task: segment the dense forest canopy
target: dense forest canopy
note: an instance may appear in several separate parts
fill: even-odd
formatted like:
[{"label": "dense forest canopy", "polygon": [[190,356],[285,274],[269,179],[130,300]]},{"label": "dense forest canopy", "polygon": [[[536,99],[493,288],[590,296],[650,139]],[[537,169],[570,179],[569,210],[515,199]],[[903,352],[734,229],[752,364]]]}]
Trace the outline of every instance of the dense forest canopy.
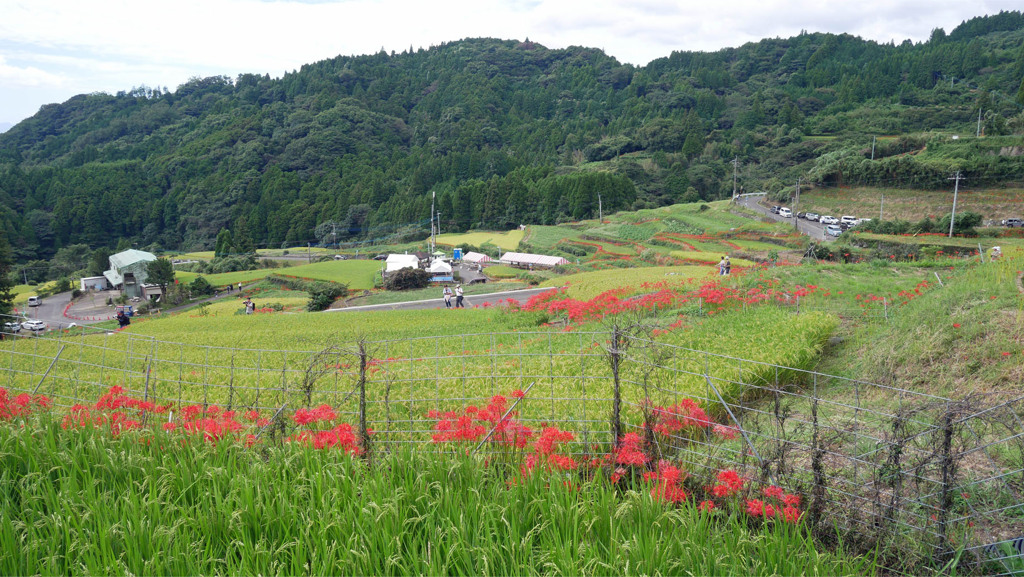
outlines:
[{"label": "dense forest canopy", "polygon": [[[0,227],[18,260],[49,258],[60,248],[78,244],[111,248],[124,240],[149,249],[213,249],[219,231],[229,229],[252,246],[304,245],[321,241],[327,224],[336,241],[370,240],[424,231],[435,191],[443,231],[509,227],[524,223],[553,223],[596,216],[599,194],[605,211],[726,197],[733,192],[733,159],[740,168],[738,186],[746,191],[783,189],[802,177],[823,186],[854,182],[894,186],[945,187],[950,170],[962,170],[975,186],[1024,180],[1019,134],[1024,133],[1024,16],[1018,11],[966,20],[948,35],[938,28],[925,43],[882,44],[847,35],[809,33],[712,52],[676,52],[642,67],[622,64],[595,48],[551,50],[531,41],[470,39],[419,50],[323,60],[277,79],[253,74],[193,79],[175,89],[140,87],[114,95],[88,94],[48,106],[0,136]],[[902,136],[887,142],[868,154],[874,135]],[[953,140],[952,135],[973,136],[981,128],[987,138]]]}]

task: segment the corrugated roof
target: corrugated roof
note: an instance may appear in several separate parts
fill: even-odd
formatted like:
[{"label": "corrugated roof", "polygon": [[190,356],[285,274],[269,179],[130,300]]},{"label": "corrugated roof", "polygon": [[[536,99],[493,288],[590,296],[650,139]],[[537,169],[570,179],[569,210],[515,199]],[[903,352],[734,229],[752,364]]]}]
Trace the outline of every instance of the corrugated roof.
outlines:
[{"label": "corrugated roof", "polygon": [[487,255],[480,253],[471,251],[464,254],[461,260],[468,262],[475,262],[480,263],[487,262],[491,262],[494,260]]},{"label": "corrugated roof", "polygon": [[501,257],[500,262],[511,264],[531,264],[543,266],[556,266],[562,264],[568,264],[568,260],[562,257],[524,253],[507,252]]},{"label": "corrugated roof", "polygon": [[154,261],[158,258],[151,253],[134,249],[129,249],[110,256],[109,260],[113,268],[120,269],[133,264],[143,261]]}]

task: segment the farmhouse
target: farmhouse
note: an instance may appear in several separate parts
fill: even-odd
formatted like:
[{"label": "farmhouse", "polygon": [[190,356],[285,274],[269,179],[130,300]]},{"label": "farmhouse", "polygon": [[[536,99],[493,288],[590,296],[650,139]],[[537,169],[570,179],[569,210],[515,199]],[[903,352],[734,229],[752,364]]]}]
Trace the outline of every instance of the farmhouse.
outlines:
[{"label": "farmhouse", "polygon": [[130,249],[109,257],[110,270],[104,271],[103,275],[112,287],[121,291],[122,295],[132,298],[147,298],[143,284],[146,280],[148,263],[156,260],[156,256],[148,252]]}]

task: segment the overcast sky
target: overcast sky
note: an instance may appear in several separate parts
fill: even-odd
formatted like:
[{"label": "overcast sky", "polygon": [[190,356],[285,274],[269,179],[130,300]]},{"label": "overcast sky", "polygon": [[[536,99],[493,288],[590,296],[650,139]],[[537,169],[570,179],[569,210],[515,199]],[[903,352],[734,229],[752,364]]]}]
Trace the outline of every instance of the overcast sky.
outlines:
[{"label": "overcast sky", "polygon": [[642,65],[677,50],[715,50],[769,37],[791,37],[801,31],[847,33],[878,41],[926,40],[933,28],[942,27],[947,33],[967,18],[1021,8],[1020,0],[735,0],[704,1],[632,0],[243,0],[0,0],[0,124],[17,122],[35,113],[42,104],[65,101],[73,95],[94,92],[114,93],[142,85],[175,88],[190,77],[260,72],[276,78],[305,64],[332,57],[419,48],[470,37],[528,38],[552,49],[578,45],[600,48],[621,62]]}]

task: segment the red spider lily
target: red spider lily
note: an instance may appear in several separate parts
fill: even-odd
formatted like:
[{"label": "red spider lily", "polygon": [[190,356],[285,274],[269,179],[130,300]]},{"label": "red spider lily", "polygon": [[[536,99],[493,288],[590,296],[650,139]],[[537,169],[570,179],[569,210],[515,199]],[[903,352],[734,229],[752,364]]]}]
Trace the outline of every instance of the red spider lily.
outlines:
[{"label": "red spider lily", "polygon": [[762,494],[767,497],[772,498],[778,499],[782,499],[785,493],[783,489],[779,487],[775,486],[770,486],[762,489]]},{"label": "red spider lily", "polygon": [[715,510],[716,508],[715,502],[710,500],[703,500],[698,506],[698,510],[709,513]]}]

